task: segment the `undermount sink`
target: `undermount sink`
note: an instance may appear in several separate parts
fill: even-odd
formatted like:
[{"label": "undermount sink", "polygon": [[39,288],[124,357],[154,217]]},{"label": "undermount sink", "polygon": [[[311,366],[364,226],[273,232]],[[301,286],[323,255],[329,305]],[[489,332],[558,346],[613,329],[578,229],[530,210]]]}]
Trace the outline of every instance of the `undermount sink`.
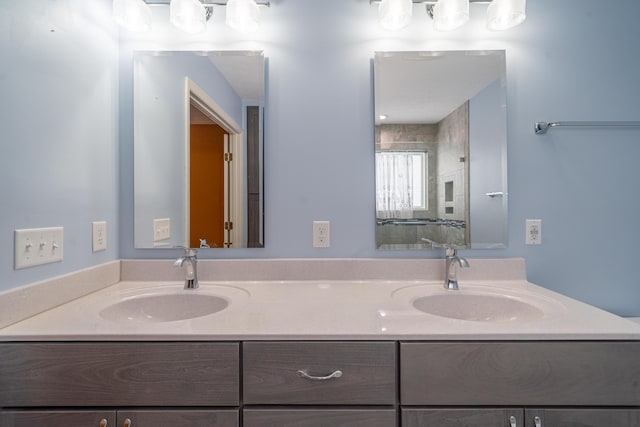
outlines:
[{"label": "undermount sink", "polygon": [[102,318],[113,321],[123,322],[130,321],[154,323],[187,320],[209,315],[222,311],[229,305],[227,299],[214,295],[195,293],[191,291],[160,294],[155,293],[134,296],[114,303],[106,307],[99,313]]},{"label": "undermount sink", "polygon": [[544,311],[536,306],[512,297],[495,294],[469,293],[462,293],[465,291],[451,291],[448,293],[436,294],[420,297],[413,301],[413,305],[416,309],[425,313],[447,318],[480,322],[507,322],[536,320],[544,316]]}]

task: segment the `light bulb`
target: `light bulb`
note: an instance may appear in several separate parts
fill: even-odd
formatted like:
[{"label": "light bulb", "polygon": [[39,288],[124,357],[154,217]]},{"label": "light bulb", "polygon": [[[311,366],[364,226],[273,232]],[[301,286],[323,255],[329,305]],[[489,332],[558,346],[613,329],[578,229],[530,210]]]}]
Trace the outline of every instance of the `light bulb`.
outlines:
[{"label": "light bulb", "polygon": [[516,26],[522,23],[526,18],[526,0],[495,0],[488,6],[487,13],[487,27],[489,30],[498,31],[505,30]]},{"label": "light bulb", "polygon": [[382,0],[379,7],[379,22],[382,27],[388,30],[399,30],[407,26],[410,22],[412,16],[413,4],[412,0]]},{"label": "light bulb", "polygon": [[203,32],[206,27],[206,10],[202,3],[198,0],[171,0],[170,5],[170,22],[182,31],[193,34]]},{"label": "light bulb", "polygon": [[259,28],[260,14],[259,8],[254,0],[228,0],[226,7],[226,24],[230,27],[240,32],[247,33],[254,32]]},{"label": "light bulb", "polygon": [[148,5],[142,0],[113,0],[112,9],[112,15],[115,21],[121,26],[131,31],[140,32],[150,31],[151,25],[151,11]]},{"label": "light bulb", "polygon": [[433,24],[435,30],[442,31],[451,31],[465,24],[469,19],[469,0],[438,0],[433,9]]}]

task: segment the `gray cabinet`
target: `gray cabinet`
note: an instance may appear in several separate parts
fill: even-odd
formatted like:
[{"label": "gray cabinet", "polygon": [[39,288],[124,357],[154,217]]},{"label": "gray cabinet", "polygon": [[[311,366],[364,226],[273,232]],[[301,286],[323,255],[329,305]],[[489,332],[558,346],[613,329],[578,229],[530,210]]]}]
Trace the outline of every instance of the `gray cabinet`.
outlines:
[{"label": "gray cabinet", "polygon": [[482,408],[410,408],[402,410],[402,427],[636,427],[640,426],[640,409],[570,408],[537,408],[533,409],[523,408],[486,409]]},{"label": "gray cabinet", "polygon": [[97,410],[7,410],[0,412],[0,427],[67,427],[71,426],[94,427],[227,427],[239,427],[239,412],[235,410],[125,410],[121,411]]},{"label": "gray cabinet", "polygon": [[108,410],[12,410],[0,410],[0,427],[66,427],[71,426],[94,427],[111,427],[116,425],[116,412]]},{"label": "gray cabinet", "polygon": [[272,404],[291,405],[394,405],[396,401],[397,375],[396,345],[392,342],[248,342],[243,344],[243,400],[245,405],[267,405]]},{"label": "gray cabinet", "polygon": [[[395,427],[397,423],[397,370],[396,343],[392,342],[248,342],[243,344],[243,401],[245,405],[243,413],[243,426],[248,427],[283,427],[287,426],[306,427]],[[269,407],[265,405],[278,405],[278,407]],[[295,406],[306,405],[302,409]],[[368,405],[364,410],[361,405]],[[250,405],[261,405],[254,408]]]},{"label": "gray cabinet", "polygon": [[402,342],[400,350],[401,387],[400,398],[402,405],[439,406],[562,406],[640,406],[640,342],[600,342]]},{"label": "gray cabinet", "polygon": [[395,426],[397,417],[395,409],[293,409],[244,409],[243,414],[243,427],[390,427]]},{"label": "gray cabinet", "polygon": [[504,409],[498,409],[460,408],[456,409],[448,408],[444,409],[436,408],[424,408],[426,409],[412,408],[409,409],[403,408],[401,413],[402,419],[402,427],[524,427],[523,410],[518,408]]},{"label": "gray cabinet", "polygon": [[239,427],[239,410],[143,410],[128,410],[118,411],[117,418],[117,427]]},{"label": "gray cabinet", "polygon": [[636,427],[640,426],[640,409],[572,409],[555,408],[551,409],[529,409],[525,410],[525,427]]},{"label": "gray cabinet", "polygon": [[396,427],[399,422],[404,427],[640,427],[640,342],[454,342],[304,341],[257,342],[166,342],[0,343],[0,427],[46,427],[71,426],[94,427],[249,427]]},{"label": "gray cabinet", "polygon": [[117,343],[96,342],[92,343],[7,343],[0,346],[0,407],[82,407],[113,406],[238,406],[240,398],[239,391],[240,372],[238,343],[218,343],[174,342]]}]

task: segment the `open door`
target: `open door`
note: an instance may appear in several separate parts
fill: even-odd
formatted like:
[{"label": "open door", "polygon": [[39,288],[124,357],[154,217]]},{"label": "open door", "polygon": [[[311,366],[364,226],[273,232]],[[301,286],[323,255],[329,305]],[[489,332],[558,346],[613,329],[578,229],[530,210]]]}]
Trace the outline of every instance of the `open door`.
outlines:
[{"label": "open door", "polygon": [[225,233],[225,223],[228,219],[229,210],[227,206],[229,195],[227,189],[228,184],[227,169],[225,162],[225,154],[228,143],[228,135],[224,129],[209,120],[199,119],[199,113],[191,114],[190,159],[190,226],[189,247],[199,247],[204,242],[213,248],[222,248],[227,240]]}]

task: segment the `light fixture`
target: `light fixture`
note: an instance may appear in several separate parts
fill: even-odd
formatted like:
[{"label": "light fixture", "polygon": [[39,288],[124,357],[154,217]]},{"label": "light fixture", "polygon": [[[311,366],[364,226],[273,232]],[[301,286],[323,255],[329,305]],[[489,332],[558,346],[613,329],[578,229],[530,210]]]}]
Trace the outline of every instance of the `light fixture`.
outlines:
[{"label": "light fixture", "polygon": [[383,114],[379,116],[379,119],[382,120],[386,120],[388,117],[389,116]]},{"label": "light fixture", "polygon": [[193,34],[202,32],[206,29],[206,25],[213,12],[213,7],[226,6],[227,10],[226,22],[228,26],[239,31],[248,32],[257,30],[259,26],[260,14],[259,6],[270,7],[270,2],[265,0],[126,0],[113,0],[113,9],[112,14],[115,21],[120,25],[132,31],[147,31],[151,29],[152,16],[150,6],[164,6],[169,5],[169,19],[173,25],[185,32]]},{"label": "light fixture", "polygon": [[465,24],[469,19],[469,0],[439,0],[433,7],[433,25],[435,30],[440,31],[451,31]]},{"label": "light fixture", "polygon": [[205,30],[207,19],[207,13],[203,4],[198,0],[171,0],[170,5],[170,22],[182,31],[193,34],[199,33]]},{"label": "light fixture", "polygon": [[226,24],[230,27],[238,31],[245,33],[255,32],[259,27],[260,15],[260,11],[258,6],[254,0],[228,0],[226,12]]},{"label": "light fixture", "polygon": [[499,31],[508,29],[516,26],[522,23],[526,18],[526,0],[495,0],[488,6],[487,13],[487,28],[490,30]]},{"label": "light fixture", "polygon": [[112,11],[112,15],[115,21],[121,26],[131,31],[140,32],[149,31],[151,27],[151,11],[148,5],[142,0],[113,0]]},{"label": "light fixture", "polygon": [[382,27],[389,30],[398,30],[407,26],[411,19],[413,4],[425,4],[428,15],[432,18],[434,30],[442,31],[451,31],[465,24],[470,18],[470,3],[489,3],[487,14],[487,28],[491,30],[505,30],[521,24],[526,19],[526,0],[390,0],[369,0],[370,4],[379,3],[379,22]]},{"label": "light fixture", "polygon": [[410,22],[412,16],[413,6],[413,0],[381,0],[379,8],[379,22],[382,27],[389,30],[398,30],[407,26]]}]

